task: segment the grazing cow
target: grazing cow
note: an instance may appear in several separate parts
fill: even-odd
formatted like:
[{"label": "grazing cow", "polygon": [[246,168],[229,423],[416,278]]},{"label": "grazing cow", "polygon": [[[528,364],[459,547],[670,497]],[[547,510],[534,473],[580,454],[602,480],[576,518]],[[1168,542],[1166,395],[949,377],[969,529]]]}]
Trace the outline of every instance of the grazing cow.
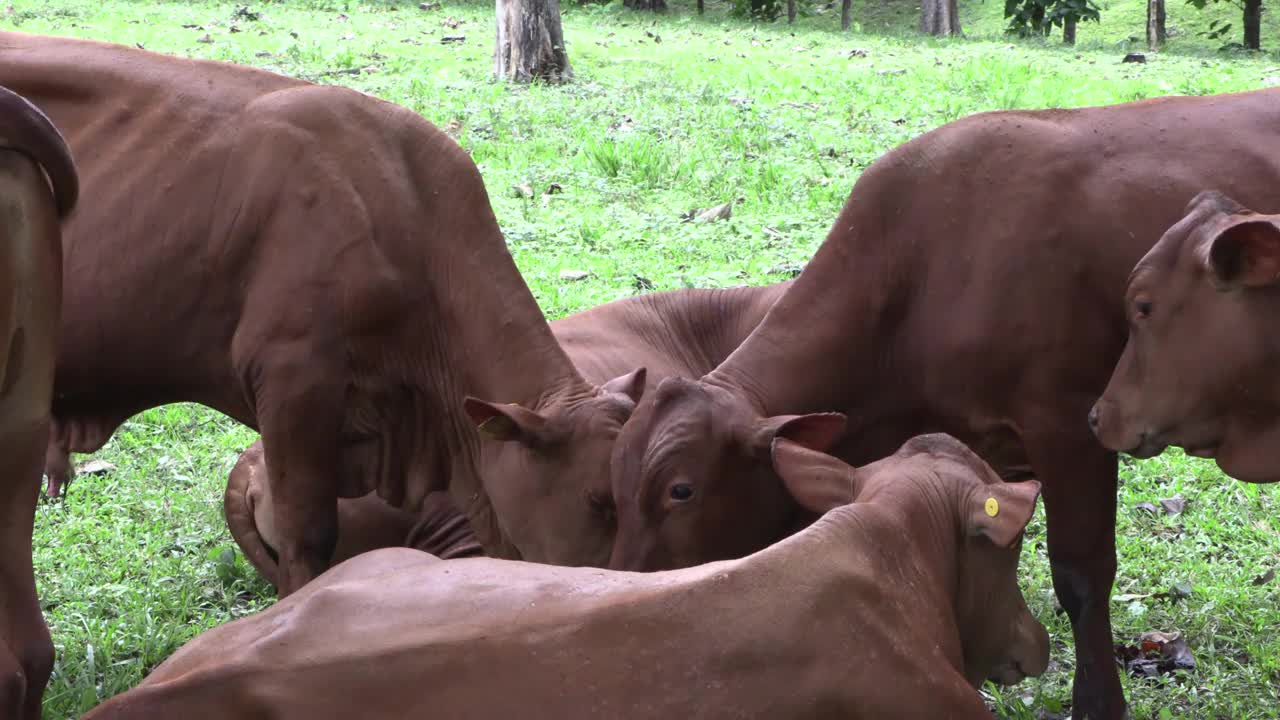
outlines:
[{"label": "grazing cow", "polygon": [[1072,621],[1077,653],[1073,717],[1112,720],[1124,716],[1124,700],[1112,653],[1109,607],[1115,564],[1116,457],[1095,440],[1085,419],[1125,345],[1125,310],[1120,301],[1128,271],[1180,215],[1188,200],[1205,187],[1220,187],[1247,202],[1266,202],[1280,185],[1280,88],[1222,96],[1165,98],[1099,108],[978,114],[949,124],[893,149],[864,172],[817,255],[756,329],[725,362],[695,384],[669,378],[644,397],[615,443],[611,474],[619,524],[612,567],[634,570],[692,564],[765,546],[807,519],[781,490],[767,450],[776,437],[785,437],[859,465],[889,452],[906,437],[925,432],[948,432],[970,445],[1007,479],[1034,476],[1044,484],[1049,554],[1057,596]]},{"label": "grazing cow", "polygon": [[69,150],[49,118],[19,95],[0,87],[0,718],[34,720],[40,717],[42,695],[53,665],[54,651],[37,597],[32,562],[32,533],[45,447],[48,439],[62,289],[60,223],[73,209],[78,195],[77,173]]},{"label": "grazing cow", "polygon": [[[638,365],[646,367],[648,384],[667,376],[698,377],[714,368],[745,338],[789,285],[789,281],[769,286],[682,290],[648,294],[615,301],[551,322],[552,331],[576,367],[589,381],[603,381]],[[363,497],[338,500],[338,540],[333,559],[335,563],[374,549],[397,546],[414,547],[446,559],[474,554],[465,521],[449,503],[429,496],[421,519],[414,513],[392,507],[372,493]],[[275,585],[278,575],[269,485],[259,440],[242,454],[230,475],[224,500],[226,518],[233,537],[260,574]],[[423,527],[438,528],[424,534]]]},{"label": "grazing cow", "polygon": [[1182,447],[1193,456],[1214,458],[1227,475],[1250,482],[1280,481],[1280,385],[1277,381],[1280,353],[1275,331],[1280,322],[1280,216],[1257,214],[1218,192],[1203,192],[1188,205],[1185,217],[1172,227],[1133,269],[1124,298],[1130,336],[1105,392],[1090,414],[1090,422],[1104,446],[1139,457],[1155,456],[1171,443]]},{"label": "grazing cow", "polygon": [[[449,489],[490,554],[567,564],[605,564],[613,529],[588,498],[608,495],[607,467],[613,440],[638,398],[644,374],[640,369],[601,386],[585,382],[557,344],[507,250],[476,167],[454,141],[411,111],[346,88],[323,86],[231,64],[177,58],[99,42],[0,32],[0,79],[40,104],[64,132],[79,161],[86,202],[66,228],[64,268],[67,283],[54,398],[54,436],[47,461],[54,491],[67,478],[67,453],[96,451],[126,418],[149,407],[180,401],[197,401],[262,431],[279,535],[281,592],[290,593],[327,567],[336,539],[336,499],[376,492],[395,506],[419,509],[429,492]],[[490,504],[486,483],[493,477],[518,486],[502,488],[508,505]],[[507,513],[529,518],[515,533],[500,521]]]},{"label": "grazing cow", "polygon": [[1038,483],[1004,484],[978,457],[952,438],[936,435],[912,439],[892,457],[855,471],[832,457],[780,440],[771,455],[796,500],[825,515],[809,529],[747,558],[652,574],[549,566],[479,558],[443,563],[425,554],[389,548],[353,558],[263,613],[209,630],[177,651],[137,687],[90,711],[85,720],[164,718],[442,718],[839,718],[970,719],[991,718],[976,688],[989,677],[1007,683],[1044,672],[1048,658],[1048,634],[1029,612],[1016,584],[1020,539],[1038,495]]}]

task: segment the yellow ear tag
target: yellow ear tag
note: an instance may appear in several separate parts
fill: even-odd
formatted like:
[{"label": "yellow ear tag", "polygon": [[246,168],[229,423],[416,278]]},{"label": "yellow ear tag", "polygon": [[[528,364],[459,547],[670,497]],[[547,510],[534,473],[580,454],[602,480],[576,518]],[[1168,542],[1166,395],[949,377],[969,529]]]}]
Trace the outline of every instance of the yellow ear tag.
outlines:
[{"label": "yellow ear tag", "polygon": [[985,503],[985,511],[988,516],[993,518],[997,516],[999,512],[999,505],[997,501],[994,497],[989,497]]}]

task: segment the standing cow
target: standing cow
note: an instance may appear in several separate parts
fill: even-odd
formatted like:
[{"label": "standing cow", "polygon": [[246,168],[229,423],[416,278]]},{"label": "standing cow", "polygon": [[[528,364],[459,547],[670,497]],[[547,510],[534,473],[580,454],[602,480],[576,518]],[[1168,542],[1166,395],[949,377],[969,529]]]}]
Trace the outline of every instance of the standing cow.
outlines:
[{"label": "standing cow", "polygon": [[[54,492],[68,475],[67,453],[96,451],[131,414],[165,403],[195,400],[262,431],[281,539],[281,591],[287,595],[327,567],[336,537],[336,498],[375,491],[394,505],[417,509],[429,492],[449,488],[490,554],[569,564],[604,564],[613,528],[591,499],[608,497],[607,465],[612,443],[643,387],[643,370],[599,386],[584,381],[556,342],[505,246],[476,166],[454,142],[413,112],[348,89],[322,86],[226,63],[187,60],[99,42],[0,32],[0,81],[30,96],[60,125],[78,159],[87,201],[66,229],[64,267],[67,283],[53,407],[55,427],[47,464]],[[511,483],[492,506],[487,491],[495,478]]]},{"label": "standing cow", "polygon": [[44,452],[49,433],[61,290],[61,247],[59,222],[74,209],[78,193],[77,173],[69,149],[50,120],[21,96],[0,87],[0,718],[34,720],[40,717],[42,695],[53,665],[54,650],[37,599],[32,562],[32,533]]},{"label": "standing cow", "polygon": [[[1072,621],[1077,657],[1072,716],[1113,720],[1126,710],[1113,655],[1108,603],[1115,572],[1116,455],[1098,444],[1085,419],[1125,345],[1126,309],[1120,301],[1129,270],[1203,187],[1219,187],[1258,207],[1270,205],[1280,181],[1280,88],[1220,96],[1157,99],[1108,107],[980,114],[943,126],[889,152],[865,171],[816,256],[751,336],[720,366],[696,383],[670,378],[645,396],[616,442],[611,472],[619,526],[612,567],[636,569],[686,565],[757,549],[813,519],[785,495],[767,450],[780,437],[860,463],[887,454],[907,437],[923,432],[949,432],[977,449],[1007,480],[1033,476],[1043,483],[1051,570],[1058,598]],[[845,418],[815,412],[841,410]]]},{"label": "standing cow", "polygon": [[1103,445],[1139,457],[1152,457],[1171,444],[1183,447],[1191,455],[1214,458],[1227,475],[1250,482],[1280,481],[1280,340],[1275,331],[1280,322],[1280,216],[1258,214],[1218,192],[1207,191],[1191,202],[1183,219],[1173,226],[1133,269],[1123,301],[1130,335],[1107,389],[1090,414],[1090,421]]}]

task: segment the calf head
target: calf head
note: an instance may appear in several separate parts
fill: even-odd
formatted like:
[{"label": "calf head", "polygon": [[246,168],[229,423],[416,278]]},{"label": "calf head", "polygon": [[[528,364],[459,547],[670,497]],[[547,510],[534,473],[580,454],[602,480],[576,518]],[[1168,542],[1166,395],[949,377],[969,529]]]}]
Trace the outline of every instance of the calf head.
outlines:
[{"label": "calf head", "polygon": [[614,515],[609,493],[608,470],[614,441],[644,392],[646,371],[642,368],[587,391],[552,397],[534,409],[467,398],[463,406],[484,439],[482,463],[484,488],[503,536],[518,550],[523,560],[567,566],[603,566],[608,560],[614,533]]},{"label": "calf head", "polygon": [[1215,458],[1225,473],[1245,481],[1268,482],[1280,479],[1280,339],[1275,327],[1280,321],[1280,217],[1256,214],[1219,193],[1205,192],[1191,201],[1184,218],[1168,230],[1132,271],[1125,296],[1129,338],[1104,394],[1088,416],[1091,424],[1104,446],[1140,457],[1154,456],[1171,444],[1184,447],[1190,455]]},{"label": "calf head", "polygon": [[819,451],[829,448],[843,432],[846,418],[838,413],[765,417],[740,397],[712,384],[668,377],[642,400],[615,444],[611,467],[612,489],[618,526],[610,568],[630,570],[656,570],[690,566],[709,561],[739,557],[760,549],[794,531],[800,518],[811,518],[787,493],[774,468],[770,449],[778,437]]},{"label": "calf head", "polygon": [[941,576],[955,578],[953,604],[967,679],[975,688],[988,678],[1007,685],[1044,672],[1048,661],[1048,634],[1031,614],[1016,581],[1023,532],[1034,512],[1041,485],[1036,481],[1004,484],[994,471],[963,444],[948,435],[921,435],[907,442],[892,456],[856,470],[837,459],[780,438],[773,446],[773,462],[791,497],[816,514],[850,503],[887,504],[904,513],[908,538],[942,537],[939,548],[955,548],[950,554],[940,549],[937,556],[904,559],[933,564]]}]

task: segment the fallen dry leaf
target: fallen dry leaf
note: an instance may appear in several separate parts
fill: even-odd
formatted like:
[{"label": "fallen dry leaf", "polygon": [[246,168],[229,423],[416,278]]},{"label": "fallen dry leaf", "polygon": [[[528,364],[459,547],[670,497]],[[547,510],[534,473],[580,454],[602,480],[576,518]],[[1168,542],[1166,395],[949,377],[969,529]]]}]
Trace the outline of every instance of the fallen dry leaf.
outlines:
[{"label": "fallen dry leaf", "polygon": [[732,208],[732,203],[726,203],[702,211],[696,218],[696,222],[705,223],[731,218]]},{"label": "fallen dry leaf", "polygon": [[522,198],[531,198],[535,195],[531,184],[525,182],[513,186],[515,197]]},{"label": "fallen dry leaf", "polygon": [[589,272],[578,270],[561,270],[558,276],[561,281],[574,282],[582,280],[590,276]]},{"label": "fallen dry leaf", "polygon": [[117,469],[117,466],[109,462],[98,459],[92,459],[80,465],[76,468],[76,473],[80,475],[91,475],[102,474]]},{"label": "fallen dry leaf", "polygon": [[1256,586],[1260,586],[1268,583],[1275,579],[1276,575],[1276,571],[1274,568],[1269,570],[1264,574],[1253,579],[1252,585]]},{"label": "fallen dry leaf", "polygon": [[1163,507],[1167,514],[1173,516],[1182,513],[1186,505],[1186,500],[1180,494],[1173,497],[1159,500],[1161,507]]},{"label": "fallen dry leaf", "polygon": [[1155,505],[1149,502],[1140,502],[1135,505],[1136,509],[1144,510],[1154,515],[1159,513],[1159,509]]},{"label": "fallen dry leaf", "polygon": [[441,38],[441,44],[460,43],[465,41],[465,35],[446,35]]},{"label": "fallen dry leaf", "polygon": [[213,38],[208,34],[206,33],[196,40],[196,42],[208,44],[214,42]]},{"label": "fallen dry leaf", "polygon": [[1178,670],[1194,670],[1197,664],[1181,634],[1153,631],[1142,634],[1135,645],[1115,645],[1114,650],[1115,656],[1128,673],[1140,677],[1156,677],[1162,674],[1168,674]]}]

